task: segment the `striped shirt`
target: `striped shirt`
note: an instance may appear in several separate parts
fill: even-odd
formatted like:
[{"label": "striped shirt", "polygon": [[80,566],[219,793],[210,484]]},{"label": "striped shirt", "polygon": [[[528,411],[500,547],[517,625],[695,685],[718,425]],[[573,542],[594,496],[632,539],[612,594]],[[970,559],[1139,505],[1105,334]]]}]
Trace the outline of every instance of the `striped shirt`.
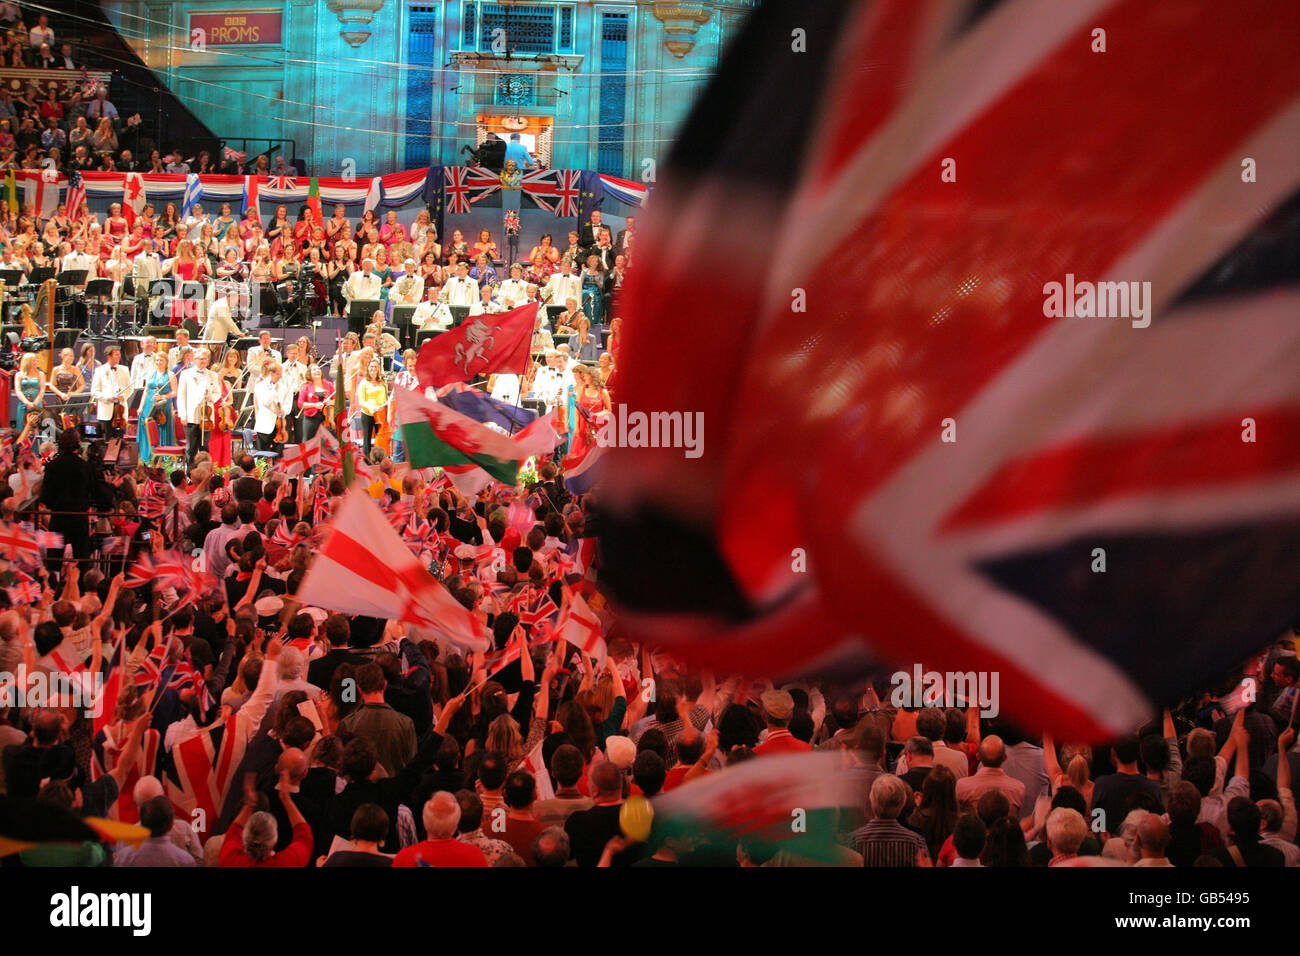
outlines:
[{"label": "striped shirt", "polygon": [[895,820],[874,819],[850,834],[850,846],[863,856],[863,865],[867,867],[915,867],[918,853],[926,849],[926,843],[921,835],[901,825]]}]

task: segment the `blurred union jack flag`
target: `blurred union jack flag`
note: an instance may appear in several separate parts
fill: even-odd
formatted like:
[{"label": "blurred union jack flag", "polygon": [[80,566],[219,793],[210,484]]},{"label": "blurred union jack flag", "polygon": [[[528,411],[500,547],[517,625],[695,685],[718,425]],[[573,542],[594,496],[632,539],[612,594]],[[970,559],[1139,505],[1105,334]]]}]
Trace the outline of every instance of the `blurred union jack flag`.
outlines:
[{"label": "blurred union jack flag", "polygon": [[[674,641],[688,658],[755,676],[862,672],[882,665],[999,672],[1002,711],[1023,724],[1093,739],[1109,738],[1248,657],[1300,617],[1300,322],[1296,267],[1300,220],[1300,66],[1287,39],[1300,30],[1300,7],[1255,0],[988,2],[831,0],[817,5],[765,4],[755,12],[681,132],[637,237],[640,268],[623,291],[627,323],[618,397],[629,412],[692,411],[715,423],[705,455],[688,460],[678,450],[610,449],[602,555],[605,575],[633,631]],[[1122,318],[1057,318],[1046,313],[1044,287],[1069,275],[1086,282],[1150,282],[1146,328]],[[660,345],[700,287],[711,290],[692,346],[710,357],[709,376],[696,376]],[[709,255],[720,222],[728,224],[728,268]],[[796,27],[807,36],[807,52],[786,51]]]}]

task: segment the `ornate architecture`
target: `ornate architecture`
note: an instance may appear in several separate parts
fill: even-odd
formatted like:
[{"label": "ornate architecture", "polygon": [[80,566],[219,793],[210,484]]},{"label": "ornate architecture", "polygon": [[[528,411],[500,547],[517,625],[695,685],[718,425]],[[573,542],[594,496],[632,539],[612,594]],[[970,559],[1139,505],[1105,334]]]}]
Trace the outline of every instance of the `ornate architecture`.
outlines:
[{"label": "ornate architecture", "polygon": [[590,169],[639,180],[663,154],[691,102],[717,66],[722,51],[750,9],[754,0],[603,0],[594,3],[557,0],[287,0],[275,6],[258,0],[105,0],[106,12],[139,54],[219,136],[264,138],[248,145],[252,153],[265,149],[266,140],[293,140],[297,155],[322,174],[363,173],[463,161],[462,146],[481,140],[487,131],[518,131],[553,167]]}]

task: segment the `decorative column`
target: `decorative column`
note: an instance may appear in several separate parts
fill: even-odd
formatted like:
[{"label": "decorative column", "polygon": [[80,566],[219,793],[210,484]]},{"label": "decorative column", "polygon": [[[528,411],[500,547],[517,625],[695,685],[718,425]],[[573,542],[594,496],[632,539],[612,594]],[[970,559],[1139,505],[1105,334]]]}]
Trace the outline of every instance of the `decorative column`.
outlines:
[{"label": "decorative column", "polygon": [[677,58],[682,58],[694,47],[699,29],[711,19],[715,10],[704,3],[694,2],[674,2],[674,0],[656,0],[651,8],[653,14],[663,25],[666,36],[664,43],[668,50]]}]

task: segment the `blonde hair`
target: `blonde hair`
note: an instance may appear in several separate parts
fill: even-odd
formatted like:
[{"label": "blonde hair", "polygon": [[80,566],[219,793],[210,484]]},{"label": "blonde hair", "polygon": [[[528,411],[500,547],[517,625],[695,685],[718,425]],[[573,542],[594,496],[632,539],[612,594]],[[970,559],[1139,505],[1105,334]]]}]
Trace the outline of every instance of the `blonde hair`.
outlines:
[{"label": "blonde hair", "polygon": [[523,746],[524,742],[515,719],[507,713],[497,716],[488,727],[485,750],[501,752],[509,764],[525,757]]}]

